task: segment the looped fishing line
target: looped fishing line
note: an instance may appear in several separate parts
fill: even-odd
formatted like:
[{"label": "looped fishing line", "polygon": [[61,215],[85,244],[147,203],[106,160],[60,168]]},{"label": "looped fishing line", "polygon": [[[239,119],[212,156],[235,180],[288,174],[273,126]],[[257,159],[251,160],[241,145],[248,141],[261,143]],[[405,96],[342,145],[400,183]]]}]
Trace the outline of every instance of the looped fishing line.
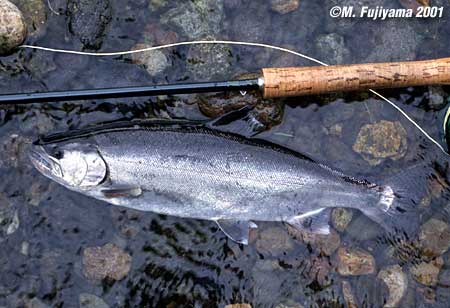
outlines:
[{"label": "looped fishing line", "polygon": [[[70,50],[49,48],[45,47],[28,45],[22,45],[18,47],[53,52],[71,54],[94,56],[115,56],[126,55],[144,52],[180,46],[203,44],[221,44],[245,46],[260,47],[275,50],[292,54],[311,61],[324,66],[329,66],[329,65],[319,60],[289,49],[272,45],[260,43],[238,41],[216,40],[199,40],[195,41],[188,41],[162,45],[139,49],[119,52],[102,52],[98,53],[90,52],[83,52]],[[369,91],[391,105],[421,132],[427,139],[433,143],[443,152],[447,154],[443,147],[422,128],[404,111],[390,100],[374,90],[369,89]]]}]

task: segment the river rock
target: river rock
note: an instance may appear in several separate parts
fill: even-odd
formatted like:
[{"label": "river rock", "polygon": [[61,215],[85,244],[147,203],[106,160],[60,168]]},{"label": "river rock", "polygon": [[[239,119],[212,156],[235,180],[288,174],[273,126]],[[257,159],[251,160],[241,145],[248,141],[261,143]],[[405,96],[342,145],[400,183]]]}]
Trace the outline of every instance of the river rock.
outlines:
[{"label": "river rock", "polygon": [[109,278],[115,280],[122,280],[128,273],[130,271],[132,258],[129,254],[113,244],[109,243],[101,247],[89,247],[84,250],[83,255],[84,274],[88,279],[97,280],[101,280],[105,278]]},{"label": "river rock", "polygon": [[341,232],[345,231],[345,230],[351,221],[353,216],[353,213],[351,209],[341,208],[336,208],[332,210],[331,218],[333,226],[339,231]]},{"label": "river rock", "polygon": [[357,299],[352,289],[351,285],[349,281],[344,280],[343,282],[342,280],[342,291],[345,303],[346,303],[346,307],[351,308],[355,308],[359,307]]},{"label": "river rock", "polygon": [[338,249],[337,256],[337,269],[338,273],[344,276],[354,276],[371,274],[375,272],[375,260],[373,256],[369,253],[361,249],[353,249],[342,247]]},{"label": "river rock", "polygon": [[335,33],[323,35],[317,37],[315,44],[316,50],[320,60],[327,62],[329,64],[341,64],[348,63],[350,58],[350,51],[346,48],[345,43],[343,37]]},{"label": "river rock", "polygon": [[79,296],[79,307],[82,308],[109,308],[109,306],[104,300],[99,297],[92,294],[86,293],[81,293]]},{"label": "river rock", "polygon": [[449,94],[444,90],[442,86],[429,86],[428,89],[428,106],[431,110],[436,111],[438,111],[446,107],[449,101]]},{"label": "river rock", "polygon": [[18,229],[19,225],[19,219],[18,212],[4,194],[0,194],[0,243],[8,236],[14,233]]},{"label": "river rock", "polygon": [[12,3],[6,0],[0,0],[0,54],[5,54],[11,52],[15,48],[19,46],[26,39],[27,29],[24,18],[22,14],[17,7]]},{"label": "river rock", "polygon": [[445,269],[440,272],[439,279],[439,285],[445,288],[450,288],[450,269]]},{"label": "river rock", "polygon": [[382,280],[387,287],[389,291],[389,296],[384,306],[385,308],[392,307],[398,307],[401,301],[407,290],[408,284],[408,280],[406,275],[398,264],[393,266],[389,266],[380,270],[377,277]]},{"label": "river rock", "polygon": [[281,255],[293,249],[293,242],[285,230],[279,227],[273,227],[265,230],[260,233],[258,238],[256,242],[256,248],[260,253],[274,255],[274,256]]},{"label": "river rock", "polygon": [[299,0],[271,0],[271,9],[275,12],[279,13],[280,14],[286,14],[296,10],[299,6]]},{"label": "river rock", "polygon": [[339,247],[341,242],[339,234],[335,230],[331,229],[329,234],[319,234],[311,232],[304,230],[300,230],[289,225],[287,225],[287,229],[290,235],[306,244],[311,246],[314,249],[326,255],[331,256]]},{"label": "river rock", "polygon": [[434,257],[439,256],[446,252],[450,247],[450,226],[444,221],[432,218],[422,225],[419,234],[419,245],[423,254],[429,257]]},{"label": "river rock", "polygon": [[[224,79],[227,78],[227,74],[231,69],[233,60],[231,47],[226,45],[208,44],[197,45],[191,46],[187,55],[187,62],[186,66],[187,70],[191,72],[197,80],[208,80],[216,78]],[[206,38],[211,40],[213,38]]]},{"label": "river rock", "polygon": [[230,304],[225,306],[224,308],[251,308],[253,307],[249,304],[244,303],[241,303],[237,304]]},{"label": "river rock", "polygon": [[187,1],[179,3],[175,8],[171,9],[162,15],[160,21],[163,25],[175,26],[179,31],[181,33],[190,39],[198,39],[203,38],[209,35],[214,35],[218,34],[222,28],[223,10],[223,1],[209,0],[199,0],[197,1]]},{"label": "river rock", "polygon": [[107,27],[112,18],[112,14],[110,2],[109,0],[69,0],[68,4],[69,28],[72,33],[79,38],[80,42],[84,45],[84,48],[96,50],[100,49],[102,44],[104,35]]},{"label": "river rock", "polygon": [[28,35],[33,36],[40,35],[38,34],[43,34],[47,19],[47,8],[43,1],[44,0],[11,0],[20,10],[22,12],[27,25]]},{"label": "river rock", "polygon": [[291,300],[287,300],[283,302],[276,305],[275,308],[304,308],[304,306],[299,303],[295,302]]},{"label": "river rock", "polygon": [[438,257],[430,262],[422,262],[418,264],[411,266],[410,271],[414,279],[424,285],[429,286],[435,286],[437,283],[440,270],[443,266],[444,262],[442,257]]},{"label": "river rock", "polygon": [[405,156],[407,149],[407,134],[401,123],[397,121],[390,121],[382,120],[373,124],[367,124],[362,127],[359,132],[356,141],[353,146],[353,150],[358,153],[371,165],[378,165],[386,159],[390,159],[397,160]]},{"label": "river rock", "polygon": [[[164,71],[170,64],[170,63],[165,54],[160,50],[154,50],[152,51],[148,51],[136,53],[132,54],[132,62],[135,64],[143,65],[147,71],[152,77]],[[143,49],[151,47],[150,45],[144,44],[137,44],[131,49],[136,50]]]}]

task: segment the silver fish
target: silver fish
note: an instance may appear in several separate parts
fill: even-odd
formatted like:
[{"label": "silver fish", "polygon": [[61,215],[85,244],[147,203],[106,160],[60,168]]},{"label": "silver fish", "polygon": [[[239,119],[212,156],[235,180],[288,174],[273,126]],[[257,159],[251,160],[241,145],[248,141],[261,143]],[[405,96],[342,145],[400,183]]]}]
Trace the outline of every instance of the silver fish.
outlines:
[{"label": "silver fish", "polygon": [[31,161],[42,174],[71,190],[120,206],[169,215],[216,221],[225,234],[236,242],[248,244],[249,229],[257,227],[256,221],[274,221],[285,222],[296,228],[322,234],[329,233],[329,208],[340,207],[357,209],[391,232],[405,223],[411,223],[415,216],[414,199],[407,195],[409,187],[400,188],[397,184],[402,180],[396,177],[380,185],[354,179],[286,148],[260,140],[250,139],[196,125],[158,125],[123,126],[117,129],[99,129],[89,132],[83,131],[49,137],[35,143],[30,153]]}]

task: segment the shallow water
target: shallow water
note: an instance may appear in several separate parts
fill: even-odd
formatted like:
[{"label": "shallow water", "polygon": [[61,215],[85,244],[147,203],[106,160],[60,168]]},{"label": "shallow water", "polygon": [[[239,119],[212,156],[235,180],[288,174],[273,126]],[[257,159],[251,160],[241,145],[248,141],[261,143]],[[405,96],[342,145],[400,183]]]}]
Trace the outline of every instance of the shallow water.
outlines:
[{"label": "shallow water", "polygon": [[[46,179],[33,169],[26,156],[28,145],[40,134],[82,127],[88,124],[127,118],[172,118],[205,119],[197,104],[215,103],[222,95],[188,95],[175,98],[167,97],[74,102],[47,105],[5,106],[0,109],[0,177],[0,225],[0,304],[9,307],[67,307],[78,306],[82,292],[95,295],[112,307],[152,306],[157,307],[222,307],[227,304],[247,303],[257,307],[324,307],[348,306],[343,294],[343,285],[349,284],[358,307],[381,307],[388,299],[388,289],[377,276],[384,267],[399,264],[409,281],[400,306],[448,307],[450,254],[444,251],[437,281],[430,286],[422,285],[410,272],[415,263],[436,261],[423,253],[414,239],[407,245],[386,236],[380,228],[356,211],[349,226],[343,231],[338,231],[322,245],[295,238],[282,224],[262,223],[247,247],[232,243],[212,222],[183,219],[133,211],[108,205],[70,191]],[[302,0],[298,9],[284,16],[270,10],[270,2],[234,0],[215,1],[201,0],[181,4],[177,1],[111,0],[111,20],[106,28],[99,51],[127,50],[139,43],[161,43],[208,37],[269,43],[292,48],[331,64],[435,58],[448,56],[450,9],[449,1],[431,1],[436,5],[444,5],[444,18],[428,20],[400,19],[385,21],[331,19],[327,13],[334,1]],[[418,162],[423,162],[444,177],[449,160],[391,106],[367,93],[353,93],[280,100],[271,103],[285,105],[281,123],[261,133],[260,137],[291,148],[359,178],[379,180]],[[313,65],[306,60],[277,52],[253,48],[232,46],[225,49],[178,48],[164,51],[169,63],[163,72],[151,76],[142,65],[134,64],[129,56],[98,58],[24,50],[0,59],[0,93],[8,93],[98,87],[123,86],[198,80],[223,80],[268,66]],[[379,91],[399,105],[435,138],[440,140],[442,110],[450,94],[449,88],[421,87]],[[400,151],[371,164],[353,149],[361,128],[368,124],[379,124],[381,120],[398,121],[406,133],[399,141],[387,134],[387,149],[394,148],[397,141],[404,145]],[[47,17],[41,29],[28,38],[26,44],[80,50],[84,47],[71,27],[64,0],[50,1],[60,15],[52,14],[44,4]],[[131,255],[131,268],[122,279],[90,279],[86,269],[86,249],[111,243]],[[345,276],[338,272],[337,246],[364,250],[374,256],[376,265],[372,274]],[[422,204],[419,213],[422,224],[435,217],[448,227],[448,193],[435,185],[428,204]],[[340,1],[347,3],[365,3],[371,6],[400,7],[399,2],[387,1]],[[235,94],[229,101],[255,101],[254,96]],[[199,16],[183,15],[191,8],[206,6]],[[191,26],[196,31],[185,31],[172,21],[180,17],[186,29]],[[331,32],[337,35],[328,51],[329,38],[322,38]],[[437,93],[440,104],[430,98],[430,93]],[[440,234],[435,230],[430,241],[438,240]],[[445,238],[436,246],[445,247]],[[341,243],[332,249],[338,237]],[[188,8],[175,10],[185,4]],[[19,223],[14,222],[16,212]]]}]

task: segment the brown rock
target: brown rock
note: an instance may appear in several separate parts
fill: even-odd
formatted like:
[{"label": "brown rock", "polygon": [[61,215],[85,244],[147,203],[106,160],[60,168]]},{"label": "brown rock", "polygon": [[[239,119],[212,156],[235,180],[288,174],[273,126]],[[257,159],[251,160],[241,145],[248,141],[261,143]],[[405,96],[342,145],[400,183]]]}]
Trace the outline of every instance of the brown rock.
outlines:
[{"label": "brown rock", "polygon": [[351,221],[353,216],[353,213],[351,209],[341,208],[336,208],[334,209],[333,209],[331,217],[333,225],[338,231],[343,232]]},{"label": "brown rock", "polygon": [[288,225],[287,224],[287,229],[289,234],[298,240],[302,241],[306,244],[311,245],[312,248],[326,255],[331,256],[339,247],[341,242],[339,234],[335,230],[331,229],[330,234],[324,235],[326,234],[318,234],[306,231],[307,230],[300,230]]},{"label": "brown rock", "polygon": [[407,134],[401,123],[397,121],[392,122],[390,121],[382,120],[373,124],[367,124],[362,127],[359,132],[355,143],[353,146],[353,150],[358,153],[371,165],[378,165],[384,160],[389,158],[395,160],[402,158],[406,154],[407,146]]},{"label": "brown rock", "polygon": [[[132,63],[143,65],[149,74],[152,76],[156,75],[164,71],[170,64],[166,56],[162,51],[158,50],[151,50],[153,51],[148,51],[136,53],[132,54]],[[151,47],[150,45],[144,44],[136,44],[131,50],[136,50],[143,49]]]},{"label": "brown rock", "polygon": [[375,260],[371,254],[361,249],[351,249],[342,247],[338,249],[337,256],[338,267],[337,269],[338,273],[344,276],[353,276],[371,274],[375,272]]},{"label": "brown rock", "polygon": [[240,304],[230,304],[225,306],[225,308],[251,308],[253,307],[249,304],[242,303]]},{"label": "brown rock", "polygon": [[433,218],[432,218],[423,224],[420,230],[419,237],[419,245],[423,254],[429,257],[436,257],[441,255],[447,251],[450,247],[450,226],[446,222]]},{"label": "brown rock", "polygon": [[265,253],[273,255],[280,255],[284,253],[293,249],[293,242],[289,236],[284,229],[278,227],[274,227],[265,230],[260,233],[258,238],[256,242],[256,249],[261,253]]},{"label": "brown rock", "polygon": [[105,278],[109,278],[115,280],[121,280],[127,275],[131,267],[131,256],[120,248],[112,244],[109,243],[101,247],[92,247],[84,249],[83,256],[84,274],[88,279],[97,280],[101,280]]},{"label": "brown rock", "polygon": [[26,25],[22,14],[18,8],[12,3],[6,0],[0,0],[0,54],[8,53],[13,49],[17,47],[24,41],[26,37],[27,31]]},{"label": "brown rock", "polygon": [[398,307],[407,290],[408,284],[408,280],[406,275],[402,269],[399,265],[394,265],[385,268],[380,271],[377,277],[385,283],[388,288],[389,292],[389,296],[384,306],[385,308],[392,307]]},{"label": "brown rock", "polygon": [[351,308],[355,308],[359,307],[358,303],[351,286],[350,282],[344,280],[343,282],[342,280],[342,289],[343,295],[346,305],[346,307]]},{"label": "brown rock", "polygon": [[280,14],[286,14],[296,10],[299,6],[299,0],[271,0],[271,6],[272,10]]},{"label": "brown rock", "polygon": [[443,266],[444,262],[442,257],[438,257],[430,262],[424,262],[414,265],[409,269],[414,279],[424,285],[429,286],[435,286],[437,283],[440,270]]}]

